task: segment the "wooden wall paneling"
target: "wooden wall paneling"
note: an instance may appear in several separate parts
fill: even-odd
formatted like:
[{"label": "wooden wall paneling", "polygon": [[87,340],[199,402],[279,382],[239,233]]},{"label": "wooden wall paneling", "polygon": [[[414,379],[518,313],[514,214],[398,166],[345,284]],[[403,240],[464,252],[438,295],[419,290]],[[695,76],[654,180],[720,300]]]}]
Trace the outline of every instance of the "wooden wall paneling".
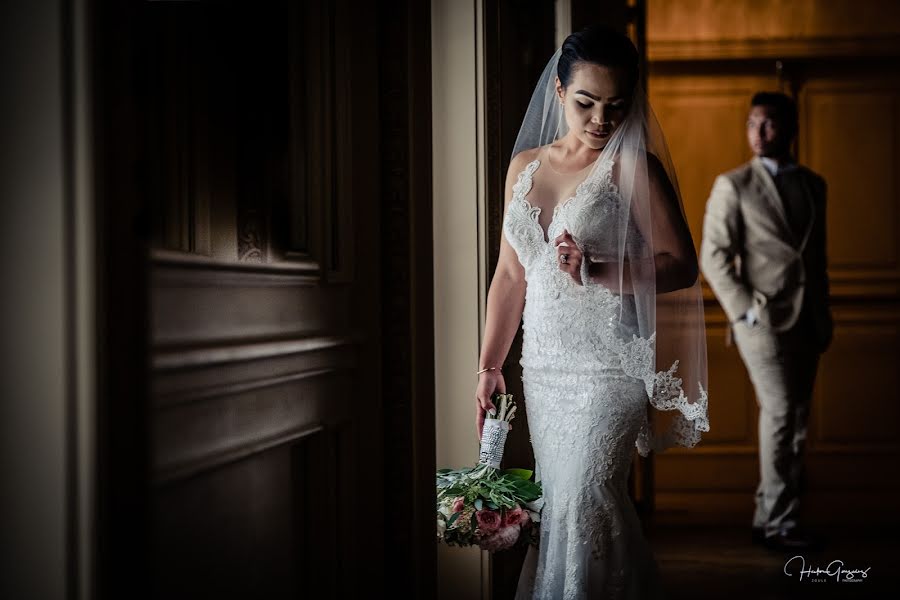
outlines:
[{"label": "wooden wall paneling", "polygon": [[[339,476],[335,437],[324,431],[319,431],[217,469],[197,474],[187,481],[171,482],[157,491],[158,517],[154,533],[155,542],[161,549],[156,566],[156,587],[161,598],[193,598],[211,596],[229,598],[263,597],[268,598],[335,597],[346,589],[338,576],[340,564],[338,531],[334,526],[338,519],[336,496],[322,493],[334,489]],[[225,565],[240,566],[226,570]]]},{"label": "wooden wall paneling", "polygon": [[157,375],[154,381],[154,402],[159,408],[216,395],[222,396],[270,385],[276,385],[355,367],[352,345],[357,341],[346,337],[322,335],[296,339],[259,342],[202,348],[179,349],[154,352],[153,368]]},{"label": "wooden wall paneling", "polygon": [[[675,455],[666,458],[666,468],[658,470],[656,522],[665,524],[720,525],[748,527],[754,510],[753,497],[758,477],[758,460],[755,453],[724,455],[700,452],[694,457]],[[805,460],[809,488],[802,501],[802,517],[807,526],[825,530],[848,526],[897,526],[893,511],[900,497],[896,478],[885,479],[884,474],[892,472],[895,459],[888,454],[862,454],[847,456],[812,454]]]},{"label": "wooden wall paneling", "polygon": [[828,253],[833,295],[900,298],[900,210],[897,205],[900,198],[896,167],[900,162],[900,83],[894,63],[881,63],[873,67],[856,65],[811,69],[799,97],[801,113],[800,159],[824,176],[828,184]]},{"label": "wooden wall paneling", "polygon": [[[308,96],[307,79],[314,79],[318,64],[314,59],[313,48],[309,48],[317,38],[313,35],[289,36],[289,109],[290,113],[288,178],[289,184],[284,201],[276,205],[274,217],[277,229],[283,237],[283,247],[287,255],[295,254],[297,258],[311,258],[310,231],[316,226],[310,223],[311,201],[309,154],[314,146],[315,137],[308,123],[310,112],[318,106],[315,97]],[[319,26],[305,14],[314,3],[308,4],[290,3],[288,13],[289,22],[295,27],[309,30]]]},{"label": "wooden wall paneling", "polygon": [[303,25],[307,71],[310,75],[303,78],[301,92],[305,97],[309,112],[300,116],[310,134],[305,139],[306,173],[308,179],[306,205],[308,218],[305,235],[309,259],[314,260],[320,270],[324,268],[326,245],[328,238],[326,226],[328,222],[329,209],[334,193],[334,121],[333,112],[334,98],[332,53],[333,49],[333,3],[327,2],[304,3]]},{"label": "wooden wall paneling", "polygon": [[351,203],[354,177],[353,154],[353,98],[351,94],[351,78],[345,75],[351,71],[353,46],[346,28],[335,26],[335,15],[343,6],[335,3],[290,3],[288,18],[304,31],[303,36],[291,36],[289,53],[291,66],[289,70],[290,152],[287,193],[276,200],[273,226],[278,238],[278,259],[326,269],[329,282],[351,282],[353,275],[353,239],[347,233],[353,226]]},{"label": "wooden wall paneling", "polygon": [[689,227],[698,251],[702,234],[702,226],[706,203],[716,176],[749,160],[751,153],[746,140],[746,119],[752,94],[761,89],[771,89],[774,83],[773,79],[752,71],[726,78],[711,74],[683,75],[657,73],[662,69],[652,69],[648,92],[651,104],[665,136],[675,168]]},{"label": "wooden wall paneling", "polygon": [[332,369],[319,374],[282,382],[257,384],[238,391],[216,396],[209,395],[158,408],[154,416],[153,431],[155,479],[162,482],[182,478],[196,472],[212,469],[239,458],[257,453],[322,428],[324,423],[332,428],[349,419],[351,411],[346,382],[346,373]]},{"label": "wooden wall paneling", "polygon": [[186,109],[179,120],[181,142],[173,146],[182,151],[177,152],[179,159],[179,193],[186,198],[188,204],[190,252],[205,256],[212,255],[210,179],[210,134],[209,107],[215,97],[210,97],[211,83],[207,65],[211,62],[209,55],[213,50],[203,23],[199,20],[191,31],[183,31],[187,56],[174,57],[173,62],[183,64],[184,68],[180,73],[183,77],[179,87],[187,92]]},{"label": "wooden wall paneling", "polygon": [[[347,27],[336,27],[333,42],[333,71],[336,75],[333,81],[333,137],[335,144],[333,191],[329,205],[326,230],[328,242],[327,280],[332,283],[352,281],[354,276],[353,237],[351,233],[354,227],[352,200],[356,192],[354,188],[355,172],[353,147],[362,140],[362,130],[356,131],[351,102],[364,102],[371,92],[352,85],[351,78],[344,74],[352,72],[353,58],[352,32]],[[355,8],[348,0],[334,3],[334,10],[346,15]],[[366,196],[367,187],[359,186],[359,192]],[[354,93],[361,94],[354,98]]]},{"label": "wooden wall paneling", "polygon": [[889,307],[845,309],[840,312],[842,319],[838,322],[832,349],[823,356],[818,377],[810,443],[812,450],[841,449],[847,451],[869,450],[875,452],[889,449],[896,454],[900,449],[896,426],[900,419],[900,404],[891,400],[891,393],[900,388],[900,372],[896,369],[900,361],[900,315]]},{"label": "wooden wall paneling", "polygon": [[[231,28],[224,23],[218,22],[204,26],[212,32],[203,69],[210,83],[205,93],[208,100],[202,110],[207,129],[204,133],[206,159],[209,165],[206,186],[210,196],[210,214],[211,258],[221,264],[240,264],[238,259],[248,251],[248,245],[239,240],[239,231],[242,223],[239,219],[240,180],[239,165],[239,139],[236,128],[236,117],[239,113],[240,99],[236,89],[236,75],[237,61],[233,55],[235,50],[226,38]],[[214,10],[208,18],[213,19],[215,14]],[[219,39],[213,36],[220,36],[226,39]]]},{"label": "wooden wall paneling", "polygon": [[204,53],[210,51],[211,40],[202,26],[202,15],[198,10],[178,11],[169,6],[147,13],[157,35],[148,36],[149,52],[157,56],[145,85],[152,101],[147,105],[163,125],[148,132],[157,148],[166,150],[149,156],[155,175],[149,181],[155,201],[162,204],[163,210],[154,211],[156,243],[157,247],[209,256],[211,252],[207,149],[209,128],[206,118],[209,101],[206,92],[209,82]]},{"label": "wooden wall paneling", "polygon": [[162,347],[204,341],[225,341],[272,336],[287,339],[324,330],[345,330],[349,328],[351,298],[345,289],[316,285],[317,276],[295,270],[266,267],[243,267],[233,264],[216,265],[205,261],[189,261],[160,252],[154,252],[157,268],[153,270],[154,293],[153,297],[155,342]]},{"label": "wooden wall paneling", "polygon": [[858,2],[851,0],[797,0],[787,3],[775,0],[648,0],[648,28],[652,33],[649,39],[648,52],[650,60],[709,60],[805,57],[813,59],[838,56],[875,56],[898,53],[900,41],[900,8],[890,0],[868,0],[863,10]]},{"label": "wooden wall paneling", "polygon": [[288,72],[289,86],[288,106],[290,123],[289,138],[288,186],[285,195],[277,198],[273,215],[273,227],[276,234],[276,251],[279,259],[306,264],[307,269],[321,269],[322,264],[324,216],[334,194],[332,171],[334,167],[333,120],[332,50],[333,46],[333,9],[330,3],[313,2],[309,3],[290,3],[288,11],[289,23],[302,35],[290,35]]},{"label": "wooden wall paneling", "polygon": [[224,126],[233,130],[236,138],[235,148],[238,262],[268,264],[277,260],[281,242],[273,223],[273,208],[287,193],[287,175],[289,132],[289,87],[287,74],[290,63],[288,39],[297,32],[290,20],[286,1],[276,1],[255,5],[251,11],[237,3],[229,2],[209,7],[222,53],[215,61],[227,57],[232,63],[231,80],[223,83],[235,97],[234,113]]}]

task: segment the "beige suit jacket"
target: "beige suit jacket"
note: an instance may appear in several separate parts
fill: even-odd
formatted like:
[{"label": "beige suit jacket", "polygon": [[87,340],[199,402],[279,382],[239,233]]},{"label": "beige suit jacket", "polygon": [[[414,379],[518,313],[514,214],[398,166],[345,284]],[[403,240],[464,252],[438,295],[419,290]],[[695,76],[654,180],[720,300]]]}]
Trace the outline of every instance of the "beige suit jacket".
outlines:
[{"label": "beige suit jacket", "polygon": [[701,266],[703,274],[732,323],[742,319],[749,308],[753,307],[762,326],[780,332],[790,329],[798,320],[806,293],[819,343],[823,350],[831,340],[832,322],[829,306],[829,286],[825,245],[826,185],[824,179],[807,168],[800,166],[804,193],[810,204],[811,219],[804,230],[797,235],[789,226],[782,201],[772,178],[758,157],[750,162],[717,177],[706,205],[701,252]]}]

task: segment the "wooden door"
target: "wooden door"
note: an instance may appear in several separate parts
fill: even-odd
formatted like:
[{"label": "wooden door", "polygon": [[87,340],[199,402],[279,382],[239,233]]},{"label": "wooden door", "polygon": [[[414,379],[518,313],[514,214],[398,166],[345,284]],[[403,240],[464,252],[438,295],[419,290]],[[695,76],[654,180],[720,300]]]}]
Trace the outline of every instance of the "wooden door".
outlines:
[{"label": "wooden door", "polygon": [[[350,101],[365,79],[348,28],[338,25],[333,2],[268,2],[251,5],[240,3],[149,3],[143,8],[146,80],[148,194],[153,217],[151,267],[151,394],[149,407],[153,578],[159,598],[214,596],[283,598],[340,596],[360,593],[360,579],[344,577],[347,566],[362,563],[355,525],[364,488],[380,496],[381,482],[362,479],[363,459],[380,453],[377,405],[363,392],[376,381],[363,347],[377,320],[374,304],[362,302],[368,277],[356,242],[370,238],[377,207],[353,192],[376,187],[372,170],[359,169],[355,161],[371,163],[361,146],[347,143],[374,131],[371,108]],[[358,79],[341,77],[342,70],[358,68]]]},{"label": "wooden door", "polygon": [[428,11],[408,4],[267,1],[98,3],[92,15],[95,35],[99,203],[104,222],[102,303],[105,343],[99,423],[99,597],[202,598],[310,598],[431,595],[434,582],[434,437],[431,254]]}]

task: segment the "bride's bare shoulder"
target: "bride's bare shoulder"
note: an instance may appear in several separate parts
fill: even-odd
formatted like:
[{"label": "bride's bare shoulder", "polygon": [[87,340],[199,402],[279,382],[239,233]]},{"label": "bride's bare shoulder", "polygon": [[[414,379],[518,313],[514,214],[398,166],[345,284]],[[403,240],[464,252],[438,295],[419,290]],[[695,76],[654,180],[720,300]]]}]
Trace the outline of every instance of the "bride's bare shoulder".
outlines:
[{"label": "bride's bare shoulder", "polygon": [[515,155],[512,159],[509,166],[509,174],[514,177],[524,170],[526,166],[537,158],[538,158],[543,147],[537,147],[535,148],[527,149]]}]

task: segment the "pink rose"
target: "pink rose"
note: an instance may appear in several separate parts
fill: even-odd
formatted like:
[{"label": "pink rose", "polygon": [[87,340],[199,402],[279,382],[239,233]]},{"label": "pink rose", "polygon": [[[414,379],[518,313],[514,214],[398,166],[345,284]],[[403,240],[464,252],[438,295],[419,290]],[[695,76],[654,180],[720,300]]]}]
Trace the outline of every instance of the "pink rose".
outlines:
[{"label": "pink rose", "polygon": [[454,499],[452,506],[452,513],[461,512],[464,507],[464,497],[458,497]]},{"label": "pink rose", "polygon": [[494,510],[484,509],[476,512],[476,520],[483,535],[488,535],[495,532],[500,528],[502,520],[500,514]]},{"label": "pink rose", "polygon": [[515,507],[517,508],[505,511],[503,519],[503,526],[524,525],[529,519],[528,513],[520,507]]},{"label": "pink rose", "polygon": [[482,549],[494,552],[512,547],[518,539],[520,530],[520,526],[508,526],[499,530],[494,534],[482,539],[479,544]]}]

